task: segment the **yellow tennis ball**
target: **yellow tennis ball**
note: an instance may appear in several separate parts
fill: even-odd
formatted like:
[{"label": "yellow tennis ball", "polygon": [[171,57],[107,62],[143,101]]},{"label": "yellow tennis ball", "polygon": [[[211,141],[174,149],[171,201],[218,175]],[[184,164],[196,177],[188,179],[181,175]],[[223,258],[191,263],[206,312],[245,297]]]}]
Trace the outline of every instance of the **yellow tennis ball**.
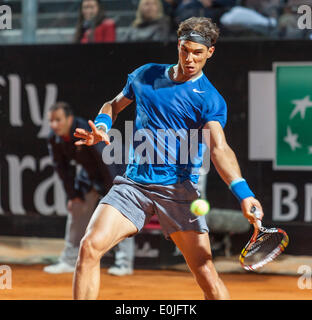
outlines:
[{"label": "yellow tennis ball", "polygon": [[208,213],[210,209],[210,205],[208,201],[202,199],[198,199],[194,201],[193,201],[190,208],[192,213],[198,216],[202,216],[207,214]]}]

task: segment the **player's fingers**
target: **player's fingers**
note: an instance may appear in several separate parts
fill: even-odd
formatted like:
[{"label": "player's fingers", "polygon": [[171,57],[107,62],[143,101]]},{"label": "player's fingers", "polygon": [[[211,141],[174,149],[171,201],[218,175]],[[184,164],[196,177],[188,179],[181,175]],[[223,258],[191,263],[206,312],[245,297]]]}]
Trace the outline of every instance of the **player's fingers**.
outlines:
[{"label": "player's fingers", "polygon": [[245,216],[249,222],[250,224],[254,224],[256,222],[256,218],[253,213],[247,212],[246,211]]},{"label": "player's fingers", "polygon": [[82,134],[86,135],[87,137],[90,133],[90,132],[86,130],[81,128],[77,128],[75,131],[75,133]]},{"label": "player's fingers", "polygon": [[252,216],[249,221],[250,221],[251,224],[255,224],[257,222],[257,218],[254,216]]},{"label": "player's fingers", "polygon": [[93,121],[91,120],[89,120],[88,123],[92,130],[92,132],[96,132],[98,130],[95,125]]},{"label": "player's fingers", "polygon": [[256,222],[256,218],[254,214],[252,209],[255,204],[255,200],[253,197],[249,197],[242,200],[241,205],[242,210],[245,217],[249,222],[249,223],[253,224]]},{"label": "player's fingers", "polygon": [[244,215],[249,222],[251,224],[252,224],[256,223],[257,219],[253,212],[252,211],[252,206],[246,210],[244,210]]},{"label": "player's fingers", "polygon": [[260,218],[262,221],[264,214],[264,212],[262,207],[260,203],[259,204],[260,211],[261,213]]},{"label": "player's fingers", "polygon": [[74,134],[75,137],[85,139],[89,136],[85,134],[81,134],[76,132]]},{"label": "player's fingers", "polygon": [[106,145],[110,145],[110,140],[109,139],[107,140],[105,139],[103,140]]},{"label": "player's fingers", "polygon": [[106,145],[110,145],[110,138],[109,137],[106,133],[102,133],[101,137],[102,135],[102,140]]},{"label": "player's fingers", "polygon": [[84,140],[79,140],[75,142],[75,145],[78,146],[82,145],[86,145],[86,141]]},{"label": "player's fingers", "polygon": [[254,205],[257,209],[258,213],[257,218],[261,220],[262,220],[264,214],[263,211],[262,207],[260,203],[257,199],[254,199],[253,202],[253,207]]}]

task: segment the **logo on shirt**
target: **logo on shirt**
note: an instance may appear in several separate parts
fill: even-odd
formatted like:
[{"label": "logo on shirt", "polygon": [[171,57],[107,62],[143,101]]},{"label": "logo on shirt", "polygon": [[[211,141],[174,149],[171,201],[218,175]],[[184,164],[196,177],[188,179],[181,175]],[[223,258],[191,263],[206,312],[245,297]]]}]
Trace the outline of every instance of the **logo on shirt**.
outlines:
[{"label": "logo on shirt", "polygon": [[206,91],[200,91],[196,89],[193,89],[193,92],[200,93],[204,93]]},{"label": "logo on shirt", "polygon": [[198,217],[194,219],[191,219],[190,217],[189,222],[192,223],[199,219],[199,217]]}]

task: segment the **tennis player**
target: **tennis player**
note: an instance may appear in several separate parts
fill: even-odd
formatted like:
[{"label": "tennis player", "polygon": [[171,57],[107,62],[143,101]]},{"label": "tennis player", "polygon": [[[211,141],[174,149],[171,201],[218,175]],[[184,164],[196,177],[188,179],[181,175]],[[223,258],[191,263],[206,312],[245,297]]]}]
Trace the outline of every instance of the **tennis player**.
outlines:
[{"label": "tennis player", "polygon": [[[100,283],[100,258],[120,241],[137,233],[147,224],[152,215],[156,214],[166,237],[172,239],[182,253],[190,269],[207,299],[230,299],[229,293],[219,276],[213,264],[207,224],[204,216],[195,219],[190,210],[190,205],[199,195],[197,184],[198,178],[193,161],[187,164],[170,162],[167,157],[160,164],[141,160],[137,157],[139,153],[135,152],[138,142],[134,141],[129,153],[130,159],[125,175],[116,177],[113,186],[107,195],[103,198],[93,214],[85,235],[81,242],[73,283],[73,299],[97,299]],[[192,18],[183,21],[178,27],[178,61],[176,65],[151,64],[143,65],[128,75],[127,83],[121,93],[112,100],[104,104],[94,122],[90,120],[91,133],[84,129],[76,129],[75,136],[80,138],[76,145],[92,145],[102,141],[110,143],[108,132],[119,113],[135,100],[136,104],[136,115],[134,131],[145,130],[155,137],[159,129],[178,131],[184,129],[188,132],[192,129],[209,129],[210,137],[206,144],[210,146],[211,159],[220,176],[239,200],[244,215],[250,223],[255,223],[255,217],[250,211],[253,206],[259,207],[263,216],[261,207],[242,175],[235,155],[227,143],[223,129],[226,122],[227,109],[225,101],[203,73],[202,70],[207,60],[212,57],[215,49],[214,45],[219,35],[218,27],[208,18]],[[156,143],[150,138],[153,151],[147,151],[146,159],[152,160],[154,154],[163,160],[163,148],[171,155],[172,151],[162,138],[157,137]]]}]

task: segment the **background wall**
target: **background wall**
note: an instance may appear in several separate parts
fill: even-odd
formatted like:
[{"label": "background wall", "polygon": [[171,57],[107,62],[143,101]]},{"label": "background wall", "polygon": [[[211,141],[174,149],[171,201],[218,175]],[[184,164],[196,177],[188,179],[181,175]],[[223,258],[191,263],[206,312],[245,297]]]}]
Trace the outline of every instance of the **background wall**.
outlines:
[{"label": "background wall", "polygon": [[[0,205],[0,234],[46,237],[63,237],[65,226],[65,198],[59,181],[53,172],[46,145],[46,137],[49,131],[46,119],[46,111],[55,100],[65,100],[73,106],[77,115],[92,119],[95,117],[102,103],[118,94],[126,82],[127,74],[139,66],[148,62],[167,63],[175,63],[177,56],[176,44],[135,44],[98,44],[85,46],[75,45],[17,46],[0,46],[0,165],[1,190]],[[274,171],[271,160],[249,160],[248,155],[248,95],[249,89],[248,80],[250,71],[272,71],[273,62],[290,62],[309,61],[311,55],[312,43],[308,41],[235,41],[219,42],[213,57],[207,64],[204,70],[207,76],[224,97],[228,104],[228,123],[225,130],[228,141],[236,153],[244,176],[264,207],[265,215],[264,224],[278,225],[287,230],[290,237],[290,244],[287,252],[295,254],[312,254],[311,242],[312,238],[312,220],[306,210],[306,204],[312,201],[306,187],[311,181],[311,171]],[[298,214],[289,221],[274,219],[273,204],[275,182],[291,184],[297,189],[296,203],[299,209]],[[212,167],[209,176],[207,187],[207,196],[213,208],[239,209],[238,203]],[[132,105],[122,112],[114,126],[123,131],[125,120],[132,120],[134,113],[134,106]],[[288,208],[282,201],[285,191],[281,191],[281,217],[284,210],[286,216]],[[274,115],[266,111],[268,119]],[[264,128],[268,125],[263,121]]]}]

